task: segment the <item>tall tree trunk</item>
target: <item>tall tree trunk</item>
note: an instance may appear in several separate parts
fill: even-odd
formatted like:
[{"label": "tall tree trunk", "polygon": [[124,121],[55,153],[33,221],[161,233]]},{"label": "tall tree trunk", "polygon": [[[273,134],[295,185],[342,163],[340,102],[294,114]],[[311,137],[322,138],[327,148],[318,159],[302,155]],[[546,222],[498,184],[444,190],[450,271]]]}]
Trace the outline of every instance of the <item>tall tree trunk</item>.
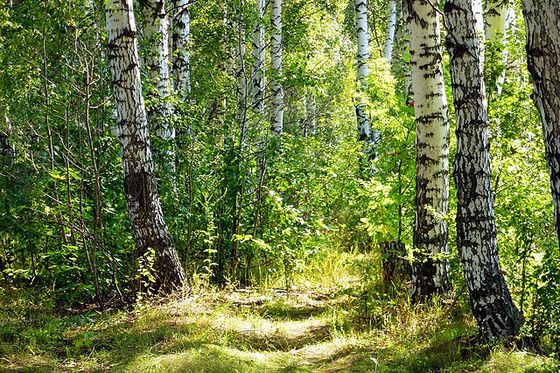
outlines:
[{"label": "tall tree trunk", "polygon": [[552,198],[555,209],[555,221],[557,233],[560,241],[560,72],[558,65],[560,58],[560,2],[556,0],[523,0],[524,14],[526,23],[528,67],[534,81],[534,91],[533,98],[542,118],[547,160],[551,179]]},{"label": "tall tree trunk", "polygon": [[164,164],[174,171],[174,151],[175,129],[168,124],[173,113],[172,105],[166,101],[171,95],[172,90],[169,67],[169,22],[166,11],[166,1],[162,0],[139,0],[142,11],[144,20],[143,25],[143,35],[149,45],[149,49],[145,54],[145,63],[150,84],[156,90],[149,95],[156,98],[156,104],[151,107],[147,112],[149,121],[157,130],[157,135],[164,140],[167,149]]},{"label": "tall tree trunk", "polygon": [[411,36],[410,49],[411,59],[412,87],[416,120],[416,213],[414,235],[415,262],[413,266],[411,296],[416,300],[429,297],[434,294],[446,292],[450,288],[448,255],[448,227],[445,219],[448,212],[449,184],[449,126],[443,73],[439,16],[429,0],[406,0],[406,5]]},{"label": "tall tree trunk", "polygon": [[364,92],[367,88],[367,78],[369,73],[368,64],[370,55],[369,42],[369,33],[367,9],[367,0],[356,0],[355,6],[356,12],[357,37],[358,41],[357,68],[357,78],[359,89],[356,107],[357,123],[359,138],[360,141],[364,142],[364,151],[367,157],[372,157],[373,145],[377,142],[379,135],[377,132],[372,131],[369,118],[366,112],[366,102],[364,96]]},{"label": "tall tree trunk", "polygon": [[499,43],[505,40],[509,24],[509,18],[510,0],[489,0],[488,2],[485,21],[486,25],[485,33],[487,41],[491,43]]},{"label": "tall tree trunk", "polygon": [[240,233],[241,227],[242,209],[242,205],[244,194],[244,183],[245,175],[243,169],[244,157],[247,134],[248,129],[247,124],[248,98],[249,77],[248,77],[245,58],[246,50],[245,18],[243,13],[245,8],[245,0],[240,0],[239,3],[233,13],[233,29],[236,30],[234,40],[235,45],[234,47],[236,87],[237,103],[237,122],[239,130],[239,141],[237,146],[233,155],[234,159],[235,174],[232,222],[231,252],[230,265],[230,273],[233,277],[237,269],[239,258],[238,251],[239,241],[237,237]]},{"label": "tall tree trunk", "polygon": [[282,66],[283,36],[282,38],[282,0],[271,0],[271,23],[272,27],[271,36],[271,67],[272,71],[271,88],[272,98],[271,109],[272,113],[271,118],[272,126],[272,130],[275,135],[281,135],[283,131],[284,103],[284,95],[282,79],[283,75]]},{"label": "tall tree trunk", "polygon": [[190,13],[189,8],[190,4],[190,0],[172,0],[172,6],[174,11],[173,22],[172,42],[173,54],[172,63],[175,91],[183,101],[191,97],[190,57]]},{"label": "tall tree trunk", "polygon": [[494,86],[498,96],[502,93],[506,72],[506,68],[505,64],[508,58],[508,53],[506,48],[508,27],[510,27],[510,23],[513,22],[512,16],[513,10],[510,3],[510,0],[490,0],[488,2],[485,21],[486,21],[486,28],[485,32],[487,44],[487,50],[494,50],[501,60],[499,63],[503,65],[498,72]]},{"label": "tall tree trunk", "polygon": [[258,19],[254,28],[253,37],[253,45],[252,54],[253,58],[252,77],[252,106],[254,111],[260,115],[264,115],[265,79],[265,27],[264,20],[266,1],[264,0],[256,0]]},{"label": "tall tree trunk", "polygon": [[491,180],[489,148],[487,104],[483,74],[484,57],[482,8],[480,0],[447,0],[444,7],[448,32],[446,43],[451,57],[450,65],[452,80],[452,85],[457,121],[457,152],[455,170],[458,200],[457,223],[457,244],[460,251],[464,268],[465,279],[470,296],[472,310],[479,327],[479,337],[483,339],[499,338],[516,335],[519,331],[523,318],[513,302],[501,271],[498,255]]},{"label": "tall tree trunk", "polygon": [[186,277],[163,216],[153,164],[144,101],[142,92],[137,42],[137,35],[132,0],[110,0],[106,6],[106,20],[108,39],[108,57],[113,80],[113,94],[115,98],[117,123],[122,153],[125,192],[130,221],[139,256],[146,256],[152,249],[154,252],[153,275],[155,279],[154,287],[156,291],[168,292],[181,288]]},{"label": "tall tree trunk", "polygon": [[[259,115],[261,120],[264,119],[265,108],[266,77],[265,73],[266,43],[265,24],[264,20],[266,11],[266,0],[256,0],[258,18],[254,27],[252,51],[253,62],[251,79],[252,99],[252,108],[255,113]],[[256,168],[257,186],[255,196],[255,206],[253,219],[254,233],[256,235],[256,228],[259,224],[262,204],[263,200],[263,188],[266,176],[266,139],[257,137],[255,146],[256,150]]]},{"label": "tall tree trunk", "polygon": [[397,0],[389,0],[389,9],[387,29],[387,34],[384,51],[384,56],[388,63],[391,63],[392,59],[394,41],[397,23]]}]

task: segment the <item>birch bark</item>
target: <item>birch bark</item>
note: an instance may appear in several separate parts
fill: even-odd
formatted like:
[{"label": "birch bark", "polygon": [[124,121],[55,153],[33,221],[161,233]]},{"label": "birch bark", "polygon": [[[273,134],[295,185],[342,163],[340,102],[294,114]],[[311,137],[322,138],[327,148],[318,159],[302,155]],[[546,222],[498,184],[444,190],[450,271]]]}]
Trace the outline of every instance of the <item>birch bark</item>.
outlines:
[{"label": "birch bark", "polygon": [[153,250],[155,255],[152,273],[155,279],[154,288],[159,291],[167,292],[180,289],[184,283],[185,275],[163,216],[154,169],[148,131],[145,107],[142,91],[137,43],[137,35],[132,0],[109,0],[106,6],[106,23],[108,38],[108,57],[113,80],[112,84],[116,107],[116,115],[119,137],[122,153],[125,193],[131,226],[139,257],[143,257]]},{"label": "birch bark", "polygon": [[271,0],[271,23],[272,27],[271,36],[271,67],[272,71],[271,88],[272,99],[271,106],[271,114],[272,130],[273,134],[279,136],[283,133],[284,101],[284,93],[282,83],[283,72],[282,63],[283,54],[282,25],[282,0]]},{"label": "birch bark", "polygon": [[356,12],[357,37],[358,41],[357,66],[357,79],[359,87],[358,97],[356,105],[357,124],[359,137],[359,140],[364,142],[366,155],[369,155],[373,150],[373,145],[375,142],[375,135],[372,131],[369,118],[366,112],[366,104],[365,100],[362,96],[367,87],[367,77],[369,73],[368,64],[370,55],[369,42],[369,31],[367,9],[367,0],[356,0],[355,6]]},{"label": "birch bark", "polygon": [[505,65],[507,62],[508,56],[508,52],[506,48],[508,29],[510,28],[510,24],[513,20],[514,14],[509,0],[489,0],[486,13],[486,28],[485,32],[486,36],[487,46],[488,47],[496,51],[502,65],[499,74],[496,78],[495,89],[498,95],[502,93],[504,81],[505,83],[506,69]]},{"label": "birch bark", "polygon": [[545,147],[551,182],[552,198],[555,210],[555,223],[558,237],[560,241],[560,72],[558,65],[560,58],[560,0],[523,0],[524,14],[526,25],[528,66],[534,82],[534,92],[533,97],[535,104],[541,115],[545,143]]},{"label": "birch bark", "polygon": [[253,32],[253,44],[252,55],[253,59],[252,74],[252,106],[254,111],[260,115],[264,115],[265,79],[265,27],[264,20],[266,1],[264,0],[256,0],[258,19]]},{"label": "birch bark", "polygon": [[448,227],[445,219],[448,212],[449,182],[449,125],[443,73],[439,16],[429,0],[405,0],[411,37],[410,44],[412,84],[416,122],[416,213],[414,235],[415,262],[412,268],[412,283],[411,296],[416,300],[429,297],[437,293],[443,293],[450,289],[448,254]]},{"label": "birch bark", "polygon": [[466,284],[469,291],[472,309],[479,327],[478,337],[485,340],[517,335],[523,321],[523,317],[513,302],[501,271],[498,255],[490,170],[487,105],[483,70],[484,60],[482,6],[480,0],[447,0],[444,8],[448,33],[446,44],[451,57],[450,64],[453,94],[457,120],[457,153],[455,167],[458,200],[457,223],[457,244],[461,254]]},{"label": "birch bark", "polygon": [[190,0],[172,0],[172,4],[174,12],[173,22],[172,43],[173,52],[172,65],[175,91],[183,101],[187,100],[191,95],[190,50],[190,12],[189,8],[190,4]]},{"label": "birch bark", "polygon": [[397,4],[396,0],[389,0],[389,12],[387,30],[387,34],[384,51],[384,56],[388,63],[391,63],[392,59],[394,41],[397,23]]}]

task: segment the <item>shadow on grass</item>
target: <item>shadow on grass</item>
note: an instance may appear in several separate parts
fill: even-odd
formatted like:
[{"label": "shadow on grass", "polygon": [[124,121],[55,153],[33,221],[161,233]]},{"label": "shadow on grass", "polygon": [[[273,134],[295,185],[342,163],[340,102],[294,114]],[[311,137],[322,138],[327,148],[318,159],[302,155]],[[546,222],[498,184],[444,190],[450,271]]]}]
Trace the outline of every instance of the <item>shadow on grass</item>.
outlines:
[{"label": "shadow on grass", "polygon": [[317,316],[323,313],[327,309],[326,305],[295,304],[294,305],[278,302],[262,305],[257,311],[260,316],[277,319],[302,320]]},{"label": "shadow on grass", "polygon": [[304,299],[281,298],[241,313],[229,303],[212,305],[204,299],[194,303],[190,301],[143,308],[127,313],[122,312],[100,315],[86,315],[58,318],[54,315],[21,313],[7,317],[8,324],[0,335],[0,362],[0,372],[64,372],[69,371],[162,372],[424,372],[494,372],[524,371],[524,366],[535,366],[534,372],[549,372],[541,360],[515,352],[500,350],[498,359],[490,349],[466,349],[460,338],[472,332],[467,321],[432,307],[408,308],[404,306],[380,307],[378,311],[388,314],[393,311],[392,318],[381,329],[360,333],[344,326],[343,313],[335,320],[329,317],[315,318],[329,307],[334,307],[333,303]]}]

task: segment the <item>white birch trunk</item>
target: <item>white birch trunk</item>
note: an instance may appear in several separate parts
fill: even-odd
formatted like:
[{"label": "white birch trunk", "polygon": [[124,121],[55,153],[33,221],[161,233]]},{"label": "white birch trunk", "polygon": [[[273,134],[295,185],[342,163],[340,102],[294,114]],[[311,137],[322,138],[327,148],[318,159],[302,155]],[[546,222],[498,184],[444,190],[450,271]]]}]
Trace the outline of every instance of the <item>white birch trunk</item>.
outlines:
[{"label": "white birch trunk", "polygon": [[397,21],[397,0],[389,0],[389,11],[387,29],[387,34],[384,51],[384,56],[388,63],[391,63],[392,59],[394,41],[396,29]]},{"label": "white birch trunk", "polygon": [[358,46],[357,63],[357,77],[359,88],[358,96],[356,106],[357,124],[358,128],[359,140],[364,142],[364,152],[369,159],[373,156],[374,146],[379,141],[379,133],[372,130],[369,118],[366,112],[366,103],[363,96],[364,92],[367,88],[367,78],[369,73],[368,64],[370,55],[369,42],[369,34],[367,8],[367,0],[356,0],[355,6],[356,12],[356,19]]},{"label": "white birch trunk", "polygon": [[[368,65],[370,55],[369,46],[369,31],[367,11],[367,0],[356,0],[356,19],[358,44],[357,65],[357,78],[360,91],[368,87],[366,81],[369,72]],[[357,121],[359,137],[360,141],[363,141],[369,143],[372,136],[370,124],[368,116],[366,112],[366,105],[365,101],[361,96],[361,91],[358,96],[358,101],[356,107]]]},{"label": "white birch trunk", "polygon": [[173,107],[168,100],[172,93],[169,64],[169,21],[166,11],[166,0],[140,0],[144,20],[143,25],[143,35],[148,44],[148,49],[145,55],[145,63],[150,85],[155,88],[155,92],[151,91],[148,94],[151,99],[155,99],[155,103],[149,107],[147,112],[149,124],[156,130],[157,136],[163,140],[166,150],[160,153],[163,157],[161,161],[156,156],[158,166],[163,166],[163,170],[168,170],[173,189],[175,189],[175,139],[176,135],[174,127],[169,124],[173,115]]},{"label": "white birch trunk", "polygon": [[429,297],[436,293],[444,293],[450,288],[448,254],[448,227],[445,219],[448,212],[449,182],[449,128],[446,97],[444,84],[439,15],[428,0],[407,0],[406,4],[411,37],[410,45],[412,84],[416,122],[416,214],[414,235],[415,261],[412,274],[412,297],[417,300]]},{"label": "white birch trunk", "polygon": [[457,245],[461,253],[466,283],[469,292],[473,314],[477,321],[479,328],[478,336],[485,340],[516,335],[519,331],[523,318],[513,302],[501,271],[498,255],[491,180],[488,128],[488,114],[483,70],[484,62],[484,27],[482,17],[482,6],[480,0],[447,0],[444,8],[448,34],[446,44],[450,54],[450,66],[454,99],[457,121],[457,152],[455,168],[458,201],[457,216]]},{"label": "white birch trunk", "polygon": [[180,289],[185,279],[185,275],[163,216],[151,152],[146,113],[142,91],[137,42],[137,35],[132,0],[109,0],[106,6],[106,23],[108,38],[108,58],[113,80],[113,93],[116,105],[116,117],[122,154],[125,192],[130,221],[139,258],[154,250],[155,258],[153,273],[156,280],[154,288],[165,292]]},{"label": "white birch trunk", "polygon": [[265,81],[265,26],[264,21],[266,1],[264,0],[256,0],[258,19],[253,32],[253,44],[252,55],[253,59],[252,76],[252,106],[254,111],[260,115],[264,115]]},{"label": "white birch trunk", "polygon": [[498,95],[502,93],[506,75],[506,65],[508,58],[508,52],[506,46],[509,28],[511,23],[514,22],[515,14],[509,0],[489,0],[488,2],[486,14],[486,29],[485,33],[488,46],[497,50],[501,58],[501,63],[504,65],[497,78],[496,77],[495,88]]},{"label": "white birch trunk", "polygon": [[551,182],[552,198],[555,210],[555,223],[558,237],[560,241],[560,107],[560,72],[558,65],[560,58],[560,4],[558,0],[523,0],[524,14],[526,24],[528,67],[534,81],[534,92],[533,99],[541,115],[543,127],[545,147]]},{"label": "white birch trunk", "polygon": [[510,0],[489,0],[488,2],[486,14],[486,32],[485,30],[486,40],[490,43],[498,43],[502,44],[506,39],[509,22],[509,18]]},{"label": "white birch trunk", "polygon": [[240,140],[241,148],[243,148],[247,132],[247,116],[249,83],[245,59],[246,49],[245,18],[243,12],[245,5],[245,0],[240,0],[240,9],[234,10],[234,20],[233,25],[236,32],[234,52],[235,58],[235,67],[236,87],[237,101],[238,105],[237,112],[237,117],[240,128]]},{"label": "white birch trunk", "polygon": [[175,91],[184,102],[191,96],[191,93],[190,50],[190,21],[189,0],[172,0],[173,10],[174,10],[172,39],[173,53],[173,71]]},{"label": "white birch trunk", "polygon": [[271,23],[272,27],[271,34],[271,68],[272,72],[271,87],[272,94],[271,107],[271,111],[272,133],[278,136],[283,133],[284,101],[284,94],[282,82],[283,73],[282,68],[282,54],[283,50],[282,27],[282,0],[271,0]]},{"label": "white birch trunk", "polygon": [[164,0],[140,0],[144,20],[143,27],[143,36],[149,43],[150,50],[146,54],[145,62],[148,72],[148,77],[150,81],[155,87],[162,98],[168,98],[171,94],[171,85],[169,67],[169,46],[168,42],[169,34],[169,21],[166,12]]}]

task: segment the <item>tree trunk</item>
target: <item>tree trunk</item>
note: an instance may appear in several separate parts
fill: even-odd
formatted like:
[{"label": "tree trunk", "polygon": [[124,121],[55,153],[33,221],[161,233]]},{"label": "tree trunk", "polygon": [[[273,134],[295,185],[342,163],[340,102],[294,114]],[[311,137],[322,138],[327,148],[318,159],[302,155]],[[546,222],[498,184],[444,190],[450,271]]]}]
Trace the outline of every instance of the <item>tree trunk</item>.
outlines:
[{"label": "tree trunk", "polygon": [[165,142],[166,152],[165,150],[166,158],[163,163],[172,171],[174,171],[174,151],[175,129],[168,123],[173,113],[172,105],[167,101],[172,92],[169,67],[169,21],[166,13],[165,0],[139,0],[142,11],[144,20],[143,25],[143,35],[149,46],[149,50],[145,54],[145,63],[150,84],[156,91],[150,91],[149,96],[156,99],[156,103],[150,107],[147,113],[149,122],[156,128],[156,134]]},{"label": "tree trunk", "polygon": [[239,260],[239,241],[237,237],[241,232],[242,206],[244,194],[244,183],[245,175],[243,169],[247,135],[248,128],[247,123],[248,99],[248,92],[249,82],[245,59],[246,47],[245,18],[243,12],[245,5],[245,0],[241,0],[236,4],[238,8],[233,11],[233,27],[236,37],[233,38],[235,44],[234,50],[237,104],[237,123],[239,127],[239,140],[238,145],[234,150],[233,158],[234,162],[234,180],[233,191],[234,195],[233,202],[231,247],[230,270],[230,274],[233,278],[236,272]]},{"label": "tree trunk", "polygon": [[512,336],[517,334],[523,321],[523,317],[513,302],[501,271],[498,255],[490,168],[487,106],[483,70],[484,60],[482,7],[480,0],[447,0],[444,7],[448,32],[446,43],[451,57],[450,65],[455,108],[457,120],[457,152],[455,168],[458,201],[457,222],[457,243],[461,254],[466,283],[470,296],[472,310],[479,327],[478,337],[485,340]]},{"label": "tree trunk", "polygon": [[414,251],[415,261],[413,265],[411,296],[416,300],[427,298],[437,293],[444,293],[450,289],[448,254],[448,227],[445,219],[448,212],[449,184],[449,126],[443,73],[439,17],[433,6],[426,0],[407,0],[406,4],[411,37],[410,47],[411,59],[412,85],[416,122],[416,213],[414,235]]},{"label": "tree trunk", "polygon": [[486,31],[485,29],[486,40],[491,43],[500,43],[505,41],[509,23],[509,18],[510,0],[489,0],[488,2],[485,21],[486,21]]},{"label": "tree trunk", "polygon": [[358,96],[356,106],[357,123],[359,136],[359,140],[364,142],[364,153],[369,157],[373,151],[373,146],[377,141],[378,134],[372,131],[369,118],[366,112],[366,100],[362,97],[367,87],[367,77],[369,73],[368,64],[370,55],[369,44],[368,18],[367,11],[367,0],[356,0],[355,6],[356,12],[357,35],[358,41],[357,68],[357,77],[359,88]]},{"label": "tree trunk", "polygon": [[389,10],[387,30],[387,34],[384,51],[384,56],[388,63],[391,63],[393,51],[394,40],[397,22],[397,4],[396,0],[389,0]]},{"label": "tree trunk", "polygon": [[264,0],[257,0],[256,4],[257,6],[258,19],[255,26],[253,36],[253,45],[252,54],[253,58],[252,77],[252,106],[254,111],[262,116],[264,113],[265,81],[265,27],[264,20],[266,1]]},{"label": "tree trunk", "polygon": [[555,209],[555,223],[558,237],[560,241],[560,72],[558,65],[560,58],[560,2],[556,0],[523,0],[524,14],[526,23],[528,67],[534,81],[534,90],[533,99],[541,115],[543,126],[546,154],[551,180],[552,199]]},{"label": "tree trunk", "polygon": [[271,61],[272,77],[271,82],[272,104],[271,112],[272,132],[276,135],[281,135],[283,131],[284,101],[284,95],[282,79],[283,75],[282,68],[282,53],[283,49],[282,30],[282,0],[271,0],[271,23],[272,27],[271,36]]},{"label": "tree trunk", "polygon": [[191,95],[190,59],[190,21],[189,0],[171,0],[174,10],[172,40],[173,52],[173,64],[172,64],[175,88],[176,92],[183,101],[187,100]]},{"label": "tree trunk", "polygon": [[502,91],[506,73],[506,64],[508,57],[508,53],[506,48],[507,38],[507,33],[514,16],[512,16],[513,10],[509,0],[489,0],[486,12],[486,30],[485,30],[487,45],[487,50],[494,50],[499,57],[501,65],[494,84],[496,93],[500,95]]},{"label": "tree trunk", "polygon": [[108,38],[108,57],[113,80],[113,94],[115,98],[117,123],[122,153],[125,193],[133,235],[138,251],[139,259],[154,251],[154,259],[152,273],[155,279],[154,290],[165,292],[180,289],[184,283],[185,275],[163,216],[153,164],[144,102],[142,92],[137,43],[137,33],[133,11],[132,0],[110,0],[106,6],[106,19]]}]

